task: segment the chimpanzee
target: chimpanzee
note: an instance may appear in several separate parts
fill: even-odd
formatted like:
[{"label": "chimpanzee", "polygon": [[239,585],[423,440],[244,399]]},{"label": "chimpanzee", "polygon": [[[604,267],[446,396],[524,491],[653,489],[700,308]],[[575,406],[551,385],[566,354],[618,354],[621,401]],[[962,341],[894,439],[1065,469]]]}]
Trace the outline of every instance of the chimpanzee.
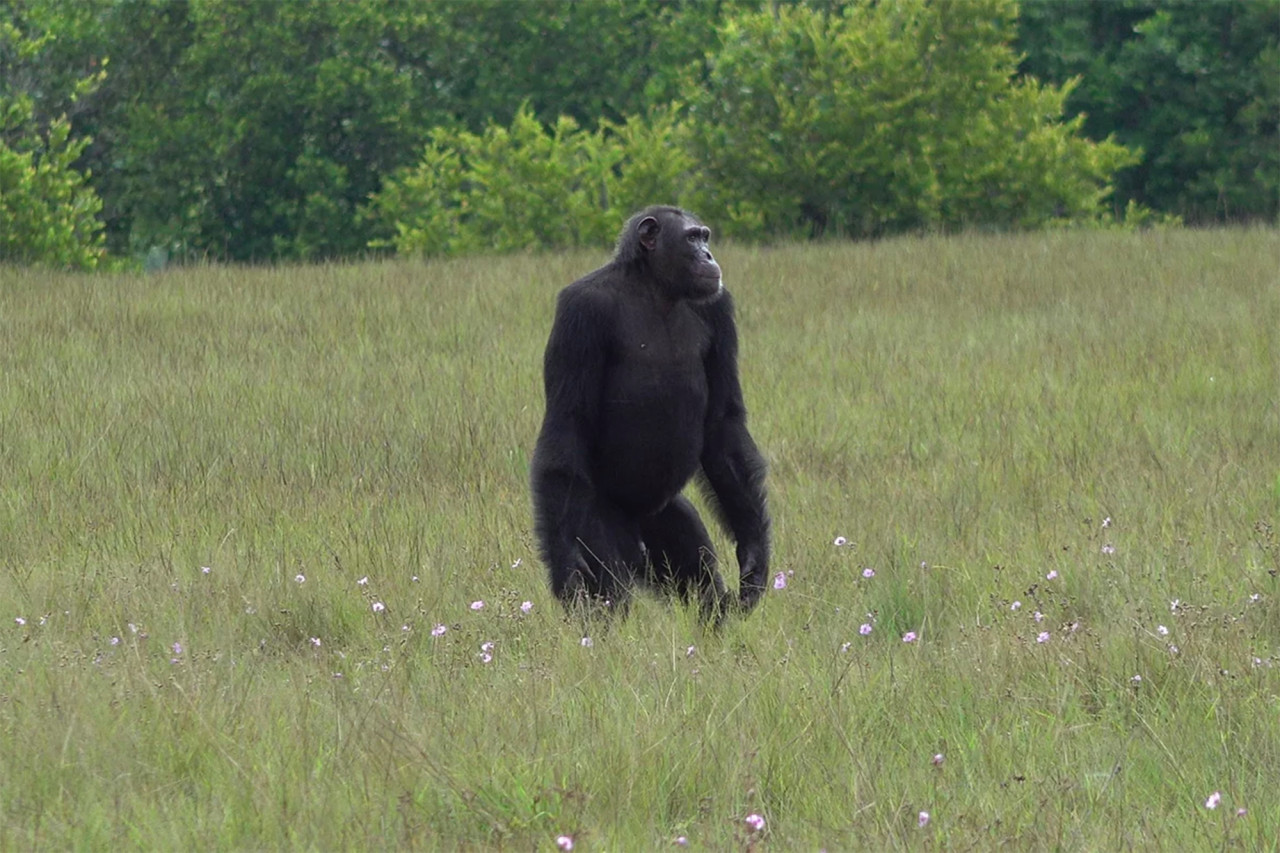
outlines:
[{"label": "chimpanzee", "polygon": [[711,231],[692,215],[676,207],[654,206],[635,214],[623,228],[612,261],[561,290],[544,360],[545,416],[532,460],[531,483],[536,533],[553,592],[569,610],[595,603],[623,613],[635,584],[697,600],[704,620],[718,623],[731,603],[706,527],[682,490],[696,472],[716,513],[735,539],[740,573],[738,609],[749,611],[763,594],[770,553],[770,523],[765,492],[765,462],[748,432],[737,367],[737,336],[731,299],[708,245]]}]

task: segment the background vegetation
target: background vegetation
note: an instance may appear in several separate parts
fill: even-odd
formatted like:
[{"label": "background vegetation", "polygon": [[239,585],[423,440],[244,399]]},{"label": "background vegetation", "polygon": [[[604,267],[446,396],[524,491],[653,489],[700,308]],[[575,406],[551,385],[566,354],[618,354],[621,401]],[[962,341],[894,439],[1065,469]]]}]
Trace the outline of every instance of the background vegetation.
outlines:
[{"label": "background vegetation", "polygon": [[379,245],[430,253],[605,243],[634,205],[629,190],[715,212],[720,230],[749,238],[886,235],[906,231],[1036,227],[1051,222],[1179,217],[1192,224],[1276,218],[1280,195],[1280,5],[1274,0],[1117,0],[1107,3],[993,0],[659,2],[655,0],[402,2],[284,3],[273,0],[0,0],[0,155],[6,230],[0,260],[89,268],[105,248],[120,261],[318,259],[358,256]]},{"label": "background vegetation", "polygon": [[1280,764],[1280,416],[1276,396],[1280,322],[1274,229],[973,235],[719,252],[740,307],[744,384],[755,436],[769,458],[781,580],[752,617],[705,635],[691,613],[644,598],[631,619],[606,631],[566,623],[546,590],[528,530],[527,459],[542,410],[538,364],[557,288],[601,260],[602,252],[261,269],[192,267],[149,276],[7,270],[0,317],[0,848],[252,848],[549,849],[568,834],[579,849],[773,849],[1001,848],[1272,849],[1280,819],[1274,772]]},{"label": "background vegetation", "polygon": [[[23,93],[6,93],[0,90],[0,262],[37,263],[92,270],[104,256],[102,225],[95,217],[102,207],[99,197],[86,182],[87,174],[76,170],[76,163],[90,140],[71,138],[71,126],[64,113],[42,125],[35,118],[34,99]],[[27,39],[9,22],[0,20],[0,45],[12,52],[13,58],[23,61],[39,54],[52,39],[50,35]],[[68,95],[73,103],[90,92],[102,80],[102,73],[76,81]]]}]

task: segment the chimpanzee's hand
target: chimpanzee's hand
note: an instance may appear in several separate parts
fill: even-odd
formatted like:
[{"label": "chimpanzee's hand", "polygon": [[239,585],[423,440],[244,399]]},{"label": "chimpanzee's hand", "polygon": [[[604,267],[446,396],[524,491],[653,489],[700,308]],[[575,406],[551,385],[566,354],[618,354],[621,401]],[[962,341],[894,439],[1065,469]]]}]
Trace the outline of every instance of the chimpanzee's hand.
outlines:
[{"label": "chimpanzee's hand", "polygon": [[739,598],[739,609],[745,613],[753,609],[765,591],[765,584],[768,572],[768,549],[762,542],[739,545],[737,552],[740,569]]}]

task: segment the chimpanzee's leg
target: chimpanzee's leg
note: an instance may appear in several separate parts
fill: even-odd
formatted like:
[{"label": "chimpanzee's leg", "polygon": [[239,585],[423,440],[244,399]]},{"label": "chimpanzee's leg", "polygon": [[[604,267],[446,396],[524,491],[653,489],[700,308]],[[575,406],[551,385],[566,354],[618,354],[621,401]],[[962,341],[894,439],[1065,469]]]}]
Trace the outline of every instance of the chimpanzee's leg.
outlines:
[{"label": "chimpanzee's leg", "polygon": [[544,554],[553,593],[568,610],[594,610],[603,606],[609,612],[625,613],[638,574],[643,571],[645,560],[639,527],[631,517],[605,501],[598,501],[582,515],[582,527],[576,531],[565,554]]},{"label": "chimpanzee's leg", "polygon": [[704,621],[719,623],[727,603],[726,587],[718,569],[718,562],[708,533],[691,502],[682,495],[676,497],[666,508],[654,515],[640,520],[640,532],[648,552],[649,564],[646,579],[658,589],[674,592],[687,601],[696,596]]}]

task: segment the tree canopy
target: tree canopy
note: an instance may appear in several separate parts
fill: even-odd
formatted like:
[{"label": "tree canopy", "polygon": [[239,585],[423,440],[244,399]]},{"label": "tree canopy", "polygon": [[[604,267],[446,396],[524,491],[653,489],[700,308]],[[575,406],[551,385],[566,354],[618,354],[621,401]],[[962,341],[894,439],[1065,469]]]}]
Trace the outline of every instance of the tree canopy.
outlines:
[{"label": "tree canopy", "polygon": [[667,2],[656,0],[565,0],[319,3],[272,0],[0,0],[0,172],[3,260],[91,266],[104,250],[125,260],[149,254],[241,260],[338,258],[388,248],[436,253],[608,240],[630,205],[659,200],[688,203],[741,237],[873,236],[901,231],[1111,221],[1144,209],[1197,222],[1276,219],[1280,195],[1280,5],[1272,0],[1124,0],[1103,4],[1000,0],[862,0]]}]

